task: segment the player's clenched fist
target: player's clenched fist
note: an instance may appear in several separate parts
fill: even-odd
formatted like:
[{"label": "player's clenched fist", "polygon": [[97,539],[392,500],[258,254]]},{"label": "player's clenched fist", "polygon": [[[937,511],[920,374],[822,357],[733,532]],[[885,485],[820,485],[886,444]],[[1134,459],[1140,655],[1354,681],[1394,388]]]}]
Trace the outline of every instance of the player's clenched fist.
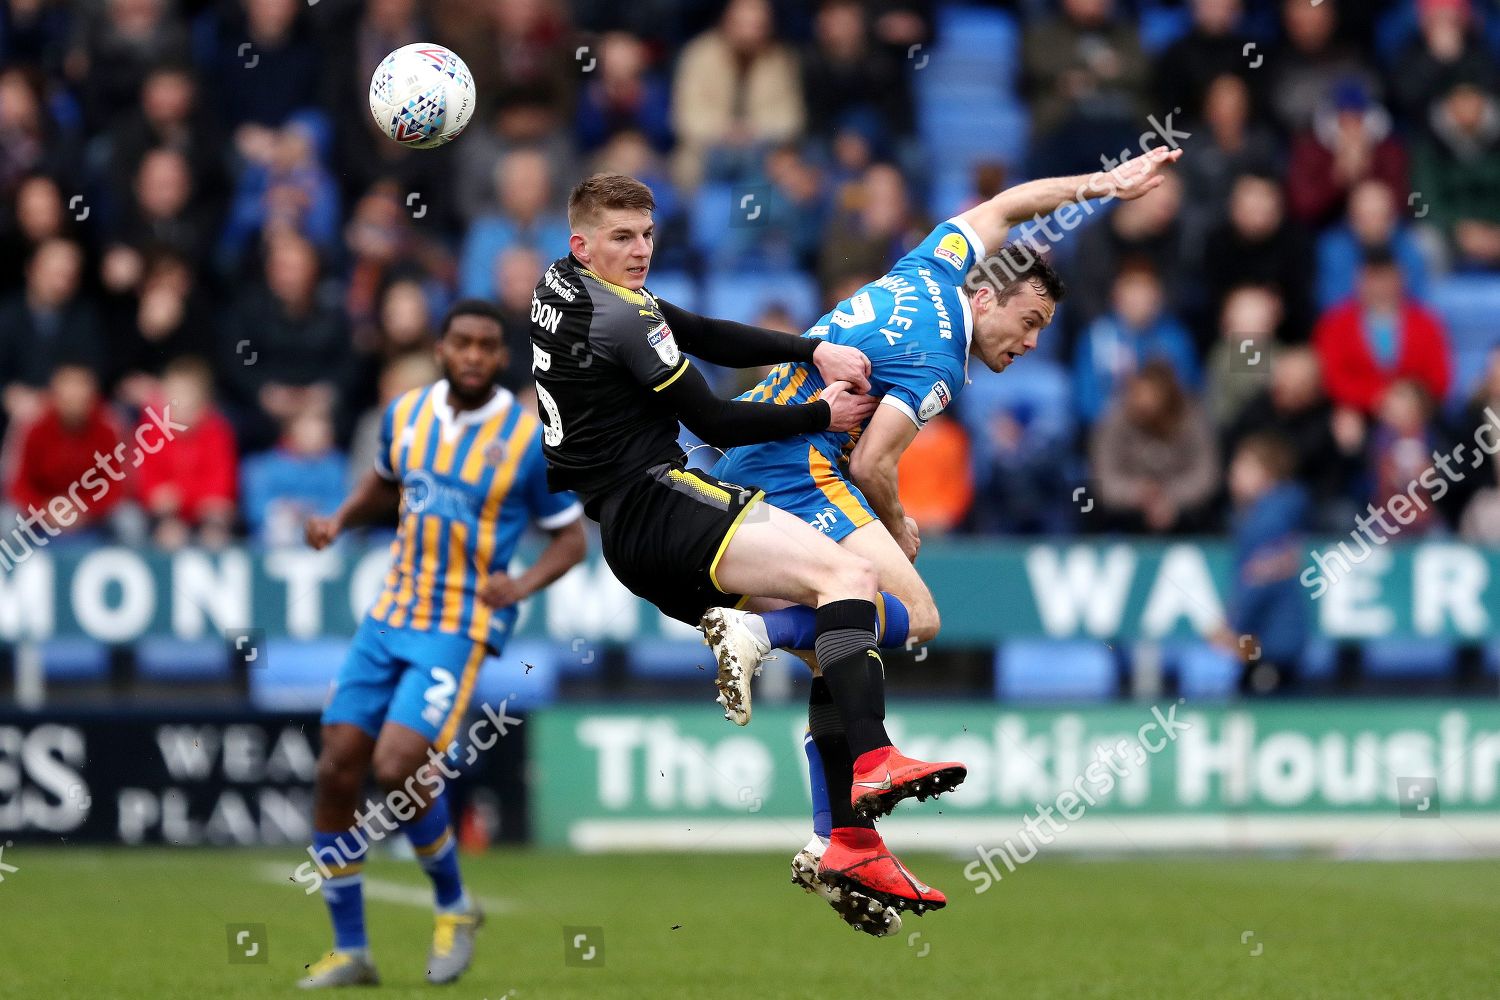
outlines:
[{"label": "player's clenched fist", "polygon": [[825,383],[831,386],[835,381],[848,381],[858,393],[868,392],[871,362],[865,354],[856,348],[822,341],[814,350],[813,361]]},{"label": "player's clenched fist", "polygon": [[307,544],[317,550],[321,550],[333,542],[341,529],[335,517],[314,516],[309,518],[305,525],[305,539]]},{"label": "player's clenched fist", "polygon": [[878,401],[874,396],[853,394],[849,381],[841,380],[832,383],[820,393],[820,398],[829,404],[831,415],[829,430],[843,432],[852,430],[862,425],[873,413]]},{"label": "player's clenched fist", "polygon": [[904,553],[911,563],[916,561],[921,545],[919,527],[917,521],[909,515],[904,517],[906,535],[898,541]]},{"label": "player's clenched fist", "polygon": [[503,572],[495,572],[486,576],[479,586],[477,594],[480,600],[489,607],[495,610],[501,610],[518,603],[528,596],[518,582]]}]

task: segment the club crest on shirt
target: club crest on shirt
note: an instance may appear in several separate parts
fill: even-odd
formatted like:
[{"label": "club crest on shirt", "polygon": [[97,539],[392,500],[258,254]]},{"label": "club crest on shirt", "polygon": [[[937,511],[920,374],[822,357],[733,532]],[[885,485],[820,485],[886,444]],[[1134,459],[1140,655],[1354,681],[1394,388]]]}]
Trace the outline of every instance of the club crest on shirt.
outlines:
[{"label": "club crest on shirt", "polygon": [[495,440],[486,445],[483,455],[484,461],[490,465],[498,465],[505,459],[507,452],[507,444],[503,441]]},{"label": "club crest on shirt", "polygon": [[965,237],[959,233],[950,233],[942,239],[934,252],[935,256],[948,262],[956,269],[962,269],[964,262],[969,252],[969,245]]},{"label": "club crest on shirt", "polygon": [[670,367],[676,367],[680,360],[680,353],[671,330],[666,323],[662,322],[648,333],[648,343],[665,364]]},{"label": "club crest on shirt", "polygon": [[951,393],[945,381],[939,380],[934,385],[922,402],[919,412],[919,418],[924,422],[944,409],[951,400]]}]

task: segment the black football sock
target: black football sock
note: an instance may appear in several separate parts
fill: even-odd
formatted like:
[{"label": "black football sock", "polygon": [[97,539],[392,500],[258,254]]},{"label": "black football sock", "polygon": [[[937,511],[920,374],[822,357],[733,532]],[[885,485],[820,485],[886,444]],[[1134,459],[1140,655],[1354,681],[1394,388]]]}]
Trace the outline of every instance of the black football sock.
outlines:
[{"label": "black football sock", "polygon": [[852,806],[853,756],[850,751],[844,726],[825,679],[820,676],[813,678],[809,701],[809,730],[821,758],[833,829],[853,827],[873,828],[873,820],[857,816]]},{"label": "black football sock", "polygon": [[885,711],[883,662],[880,658],[872,625],[875,620],[874,602],[851,599],[827,603],[817,610],[817,632],[815,650],[834,703],[847,731],[849,750],[856,757],[892,745],[883,723]]}]

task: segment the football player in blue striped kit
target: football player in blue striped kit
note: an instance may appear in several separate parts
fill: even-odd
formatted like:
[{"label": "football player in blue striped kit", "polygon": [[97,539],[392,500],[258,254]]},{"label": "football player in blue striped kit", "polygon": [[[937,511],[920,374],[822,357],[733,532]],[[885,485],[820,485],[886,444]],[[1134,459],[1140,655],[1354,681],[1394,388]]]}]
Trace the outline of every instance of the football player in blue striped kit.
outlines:
[{"label": "football player in blue striped kit", "polygon": [[[444,379],[395,399],[384,415],[378,459],[334,515],[307,522],[307,542],[321,550],[343,530],[399,513],[399,526],[384,587],[357,633],[322,720],[322,747],[317,768],[313,845],[334,930],[334,947],[299,984],[311,988],[378,983],[364,927],[361,864],[369,843],[354,821],[366,778],[372,770],[394,811],[398,791],[416,806],[400,825],[434,884],[436,917],[426,976],[431,983],[453,982],[469,967],[481,914],[461,882],[452,824],[428,755],[447,753],[455,741],[484,658],[499,654],[517,619],[520,601],[554,581],[583,558],[586,548],[580,505],[572,494],[548,492],[540,422],[496,382],[507,361],[500,315],[490,304],[473,300],[457,303],[445,319],[436,349]],[[550,534],[550,542],[533,566],[514,578],[506,570],[528,523]]]}]

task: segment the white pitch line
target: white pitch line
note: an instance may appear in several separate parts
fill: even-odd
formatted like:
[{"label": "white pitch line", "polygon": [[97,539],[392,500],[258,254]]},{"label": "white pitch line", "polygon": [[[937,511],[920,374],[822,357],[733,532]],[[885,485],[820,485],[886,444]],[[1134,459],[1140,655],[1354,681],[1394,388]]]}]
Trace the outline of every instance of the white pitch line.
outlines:
[{"label": "white pitch line", "polygon": [[[432,890],[365,876],[363,883],[364,895],[369,899],[431,909],[433,905]],[[510,901],[486,896],[473,896],[486,913],[490,915],[515,911],[515,907]],[[259,868],[263,880],[282,884],[292,880],[284,866],[273,863],[266,863]]]}]

